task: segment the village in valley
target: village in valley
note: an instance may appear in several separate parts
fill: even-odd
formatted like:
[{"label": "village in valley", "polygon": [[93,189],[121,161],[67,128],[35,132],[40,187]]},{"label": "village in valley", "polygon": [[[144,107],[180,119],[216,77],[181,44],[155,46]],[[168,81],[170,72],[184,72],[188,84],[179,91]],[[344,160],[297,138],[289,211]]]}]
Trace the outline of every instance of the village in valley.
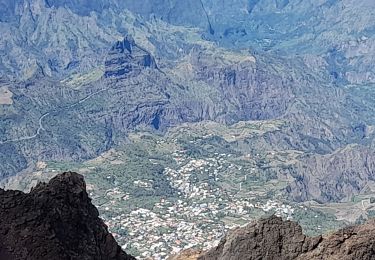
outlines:
[{"label": "village in valley", "polygon": [[313,235],[321,233],[338,225],[335,216],[311,209],[309,206],[288,201],[285,196],[285,189],[289,178],[275,175],[286,165],[294,162],[301,153],[294,151],[262,151],[240,150],[237,141],[275,129],[274,125],[255,124],[249,125],[242,124],[231,130],[221,129],[204,125],[204,131],[216,131],[216,133],[205,133],[199,132],[190,136],[185,135],[184,129],[178,129],[165,137],[142,132],[130,135],[131,144],[113,149],[92,160],[81,163],[39,162],[36,166],[36,171],[26,179],[16,180],[14,189],[28,190],[40,180],[51,178],[59,172],[75,171],[83,175],[87,184],[87,191],[109,230],[124,250],[140,259],[152,259],[161,260],[187,249],[205,250],[216,245],[229,230],[249,224],[253,220],[269,215],[276,215],[288,220],[300,221],[305,231]]},{"label": "village in valley", "polygon": [[[152,209],[141,208],[109,218],[105,216],[115,208],[117,200],[128,200],[131,195],[121,192],[117,187],[105,193],[109,200],[107,204],[99,208],[109,228],[114,231],[114,235],[119,242],[126,251],[133,252],[141,258],[146,259],[151,256],[155,259],[162,259],[171,254],[176,254],[185,249],[193,248],[208,249],[216,245],[228,230],[248,223],[256,217],[268,213],[282,216],[286,219],[292,219],[294,211],[292,206],[273,200],[258,201],[256,192],[249,191],[245,185],[246,175],[242,176],[244,183],[238,182],[237,186],[226,189],[217,183],[227,183],[224,178],[228,175],[233,175],[233,171],[242,171],[241,166],[236,165],[229,160],[233,155],[214,153],[212,157],[204,159],[190,159],[184,151],[176,151],[172,154],[177,166],[176,170],[168,167],[163,170],[171,185],[177,191],[177,197],[172,199],[164,198],[154,204]],[[136,180],[133,184],[146,189],[152,187],[152,180]]]}]

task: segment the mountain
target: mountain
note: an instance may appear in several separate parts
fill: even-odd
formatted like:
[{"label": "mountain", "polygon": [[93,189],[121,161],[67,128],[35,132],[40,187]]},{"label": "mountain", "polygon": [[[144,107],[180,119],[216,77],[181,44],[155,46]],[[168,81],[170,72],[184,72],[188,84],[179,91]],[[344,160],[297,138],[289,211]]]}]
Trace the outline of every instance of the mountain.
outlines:
[{"label": "mountain", "polygon": [[[374,19],[370,11],[374,6],[373,0],[365,0],[358,4],[351,0],[341,1],[327,0],[323,1],[273,0],[262,1],[254,0],[232,0],[228,1],[194,0],[182,4],[178,1],[145,1],[140,2],[111,0],[83,1],[46,1],[42,0],[24,1],[14,1],[2,0],[0,5],[3,15],[1,21],[8,25],[3,27],[1,32],[8,36],[3,39],[3,46],[7,48],[12,47],[12,56],[16,55],[29,56],[28,64],[33,66],[27,69],[25,63],[13,58],[3,61],[6,67],[22,67],[24,71],[36,66],[36,60],[42,66],[50,66],[62,73],[65,69],[72,70],[78,65],[85,69],[97,64],[96,56],[103,50],[103,46],[117,36],[119,32],[126,33],[127,26],[117,18],[126,9],[148,21],[158,19],[173,25],[197,27],[205,37],[221,45],[236,49],[244,47],[260,50],[274,51],[285,56],[306,54],[310,65],[321,66],[338,81],[354,84],[374,84],[374,74],[371,65],[374,61],[373,52],[374,39],[373,34]],[[46,41],[47,37],[41,34],[45,33],[50,34],[48,27],[53,27],[58,34],[50,35],[51,42]],[[34,52],[39,50],[44,52],[45,65],[38,61],[41,57]],[[65,26],[68,21],[76,21],[76,28]],[[61,53],[56,52],[58,45],[64,45],[67,47],[59,49]],[[26,46],[33,52],[22,51]],[[8,37],[14,38],[10,41],[14,47],[10,44]],[[90,46],[95,47],[91,50],[86,48]],[[93,57],[87,57],[90,51]],[[54,19],[48,19],[51,14]],[[78,17],[84,17],[82,22]],[[11,31],[8,24],[12,24]]]},{"label": "mountain", "polygon": [[[16,188],[27,192],[39,181],[48,181],[61,171],[76,171],[85,175],[95,204],[99,208],[101,216],[112,223],[109,230],[117,232],[121,245],[128,244],[132,255],[141,256],[149,245],[159,245],[154,241],[141,239],[144,226],[155,236],[162,236],[163,246],[151,248],[159,255],[182,249],[196,237],[201,250],[208,248],[202,237],[209,233],[212,243],[232,226],[237,226],[271,212],[298,221],[309,234],[321,234],[342,226],[375,216],[374,154],[375,136],[374,47],[374,1],[292,0],[194,0],[190,1],[164,0],[123,1],[115,0],[80,1],[28,0],[0,0],[0,163],[0,186],[6,188]],[[171,229],[147,226],[147,218],[137,218],[140,208],[159,221],[168,222]],[[179,239],[173,239],[172,226],[183,220],[191,233],[179,235]],[[128,228],[122,227],[117,218],[133,220]],[[170,207],[175,207],[175,215],[169,212]],[[206,213],[191,215],[192,210]]]},{"label": "mountain", "polygon": [[86,185],[82,176],[71,172],[58,175],[47,184],[43,183],[38,184],[30,193],[26,194],[19,191],[8,191],[0,190],[1,219],[0,236],[0,259],[14,260],[21,259],[115,259],[129,260],[136,259],[123,252],[107,229],[107,227],[99,217],[98,211],[91,203],[86,190]]},{"label": "mountain", "polygon": [[359,226],[348,227],[323,237],[322,236],[312,237],[305,236],[302,232],[302,228],[296,223],[289,221],[284,221],[280,218],[273,216],[269,218],[262,219],[247,226],[234,230],[223,239],[217,247],[197,258],[200,260],[211,260],[274,259],[340,259],[351,260],[358,259],[369,260],[374,259],[375,245],[374,220]]}]

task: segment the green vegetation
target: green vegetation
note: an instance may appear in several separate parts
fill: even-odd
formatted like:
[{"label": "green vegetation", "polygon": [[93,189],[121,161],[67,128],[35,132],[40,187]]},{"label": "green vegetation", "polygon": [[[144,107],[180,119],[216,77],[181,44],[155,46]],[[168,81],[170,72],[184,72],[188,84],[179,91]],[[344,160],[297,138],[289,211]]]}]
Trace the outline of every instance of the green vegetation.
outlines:
[{"label": "green vegetation", "polygon": [[61,81],[61,83],[74,89],[80,89],[83,85],[87,85],[94,82],[98,81],[104,74],[104,68],[96,68],[91,71],[87,73],[81,74],[74,74],[65,79]]}]

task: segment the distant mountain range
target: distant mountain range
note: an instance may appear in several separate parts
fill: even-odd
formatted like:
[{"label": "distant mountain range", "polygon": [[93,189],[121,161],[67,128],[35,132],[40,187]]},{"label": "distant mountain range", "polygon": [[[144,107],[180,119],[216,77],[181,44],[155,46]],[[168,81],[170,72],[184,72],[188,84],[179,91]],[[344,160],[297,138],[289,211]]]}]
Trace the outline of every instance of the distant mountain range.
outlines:
[{"label": "distant mountain range", "polygon": [[[1,104],[1,176],[16,174],[37,160],[85,160],[96,156],[114,146],[124,142],[129,131],[143,125],[161,131],[180,123],[210,120],[230,124],[245,120],[285,120],[286,126],[275,136],[270,136],[266,142],[275,149],[294,149],[306,152],[322,163],[319,167],[306,157],[292,174],[296,181],[288,190],[296,200],[315,199],[320,201],[341,200],[361,192],[372,179],[373,163],[364,163],[373,160],[374,113],[373,108],[373,61],[374,35],[371,29],[375,23],[370,11],[374,1],[320,1],[223,1],[215,4],[211,1],[191,1],[184,3],[173,1],[86,1],[2,1],[0,5],[3,14],[0,29],[2,36],[0,45],[1,57],[2,88],[12,93],[11,105]],[[347,148],[364,154],[355,168],[344,153],[336,151],[351,144],[358,144]],[[343,170],[329,169],[324,160],[329,153],[332,158],[341,157]],[[136,53],[118,51],[118,41],[140,50]],[[344,177],[351,168],[363,176],[360,182]],[[324,188],[316,180],[302,177],[318,171]],[[334,187],[324,180],[338,174],[339,186]],[[134,39],[130,42],[121,40],[128,35]]]},{"label": "distant mountain range", "polygon": [[[264,200],[275,199],[319,209],[341,221],[353,221],[370,218],[375,212],[370,202],[375,196],[375,32],[374,1],[332,0],[193,0],[189,1],[165,0],[122,1],[116,0],[76,1],[32,0],[0,0],[0,185],[9,188],[26,183],[21,189],[27,189],[36,180],[46,180],[60,171],[74,169],[91,176],[98,201],[105,195],[102,190],[121,188],[118,181],[96,179],[98,175],[113,174],[123,181],[130,173],[135,182],[151,180],[152,184],[137,191],[132,188],[136,206],[151,198],[182,199],[183,193],[166,174],[170,170],[186,170],[179,160],[203,160],[215,157],[218,162],[207,176],[183,179],[191,185],[211,183],[212,187],[219,187],[223,194],[241,194],[242,189]],[[220,164],[219,154],[228,154],[232,164],[239,172],[237,177],[230,176]],[[352,203],[361,209],[357,212],[344,211],[334,203]],[[322,207],[327,202],[335,209]],[[257,187],[271,187],[268,191]],[[182,150],[183,156],[175,155]]]}]

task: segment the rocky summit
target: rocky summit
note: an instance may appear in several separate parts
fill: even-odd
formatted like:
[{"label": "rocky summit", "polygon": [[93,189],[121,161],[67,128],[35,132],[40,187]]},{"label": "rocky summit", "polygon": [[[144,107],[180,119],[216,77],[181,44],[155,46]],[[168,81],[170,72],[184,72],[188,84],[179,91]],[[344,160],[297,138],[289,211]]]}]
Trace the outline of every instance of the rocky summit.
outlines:
[{"label": "rocky summit", "polygon": [[148,52],[137,45],[132,37],[128,36],[121,41],[118,41],[111,49],[108,54],[108,57],[105,63],[105,77],[109,78],[112,77],[118,78],[126,76],[132,73],[138,75],[146,68],[156,68],[156,64],[154,58]]},{"label": "rocky summit", "polygon": [[108,232],[107,227],[98,216],[98,211],[92,204],[86,192],[86,185],[82,176],[69,172],[54,177],[48,184],[43,183],[39,184],[28,194],[18,191],[8,191],[0,190],[0,260],[49,260],[53,259],[57,260],[86,259],[129,260],[136,259],[121,250],[112,235]]},{"label": "rocky summit", "polygon": [[301,226],[294,222],[290,221],[283,221],[280,217],[274,216],[252,223],[245,227],[236,229],[231,232],[222,240],[218,246],[198,258],[200,260],[248,260],[263,259],[267,260],[280,259],[284,260],[291,259],[304,260],[302,259],[316,260],[320,259],[331,260],[341,259],[342,260],[357,260],[355,259],[368,260],[375,259],[375,221],[373,220],[359,226],[348,227],[326,236],[309,237],[303,234]]}]

